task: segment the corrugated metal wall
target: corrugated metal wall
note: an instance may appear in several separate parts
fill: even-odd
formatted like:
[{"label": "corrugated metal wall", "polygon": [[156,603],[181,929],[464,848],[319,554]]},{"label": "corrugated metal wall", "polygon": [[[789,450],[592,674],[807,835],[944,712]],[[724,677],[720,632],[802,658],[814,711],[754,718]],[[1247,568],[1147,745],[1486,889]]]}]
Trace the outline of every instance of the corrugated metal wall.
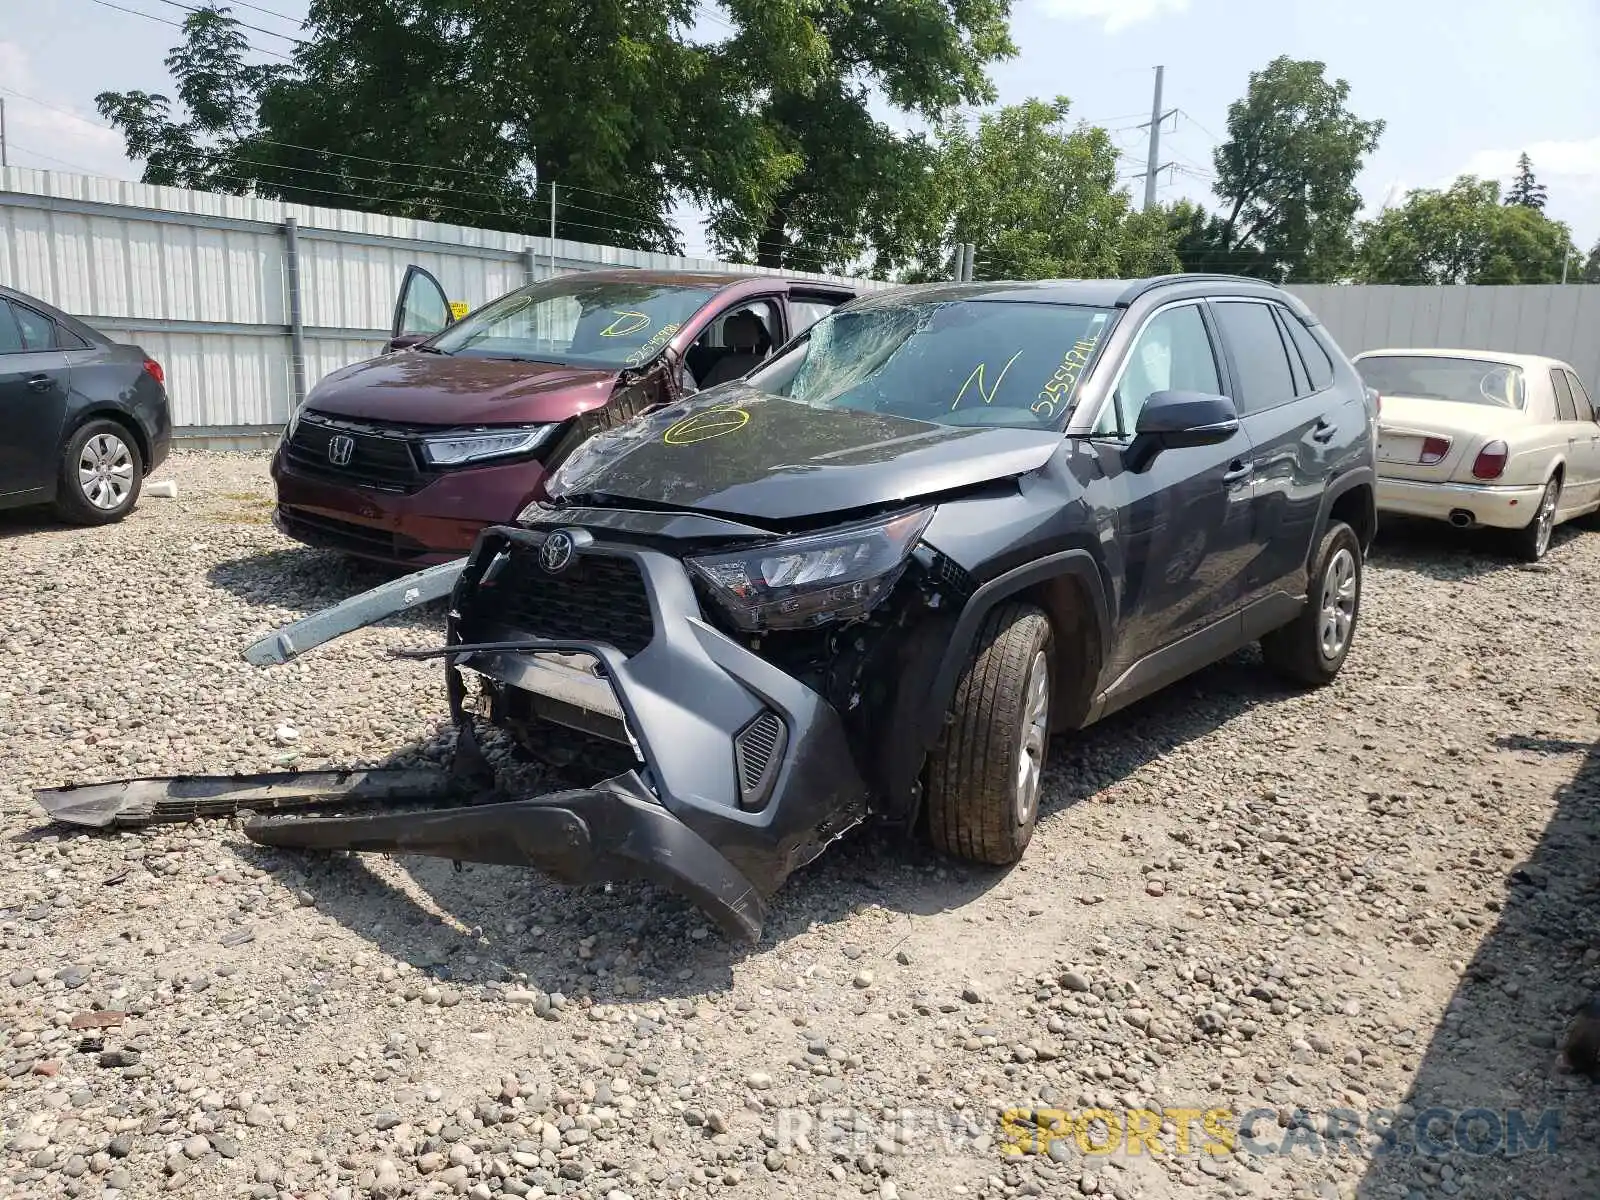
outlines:
[{"label": "corrugated metal wall", "polygon": [[[535,278],[606,266],[762,273],[753,267],[360,213],[158,187],[63,173],[11,168],[0,172],[0,282],[44,299],[119,340],[137,343],[165,365],[177,423],[185,432],[243,434],[279,427],[287,418],[292,398],[285,218],[297,220],[307,385],[334,369],[378,354],[386,343],[397,291],[407,265],[418,264],[437,276],[451,298],[476,307],[527,282],[530,250]],[[860,288],[887,285],[855,279]]]},{"label": "corrugated metal wall", "polygon": [[[62,173],[11,168],[0,172],[0,282],[41,297],[119,339],[139,343],[166,366],[177,423],[189,431],[248,432],[278,427],[287,419],[293,390],[290,354],[285,218],[297,220],[308,385],[340,366],[372,356],[382,350],[404,267],[416,262],[438,277],[452,299],[479,305],[526,282],[531,249],[537,278],[556,273],[610,266],[756,271],[749,267],[463,227],[143,185]],[[1600,285],[1507,287],[1294,286],[1349,354],[1385,346],[1455,346],[1553,355],[1574,364],[1593,392],[1600,393]],[[852,281],[870,289],[886,284]]]},{"label": "corrugated metal wall", "polygon": [[1379,348],[1460,348],[1546,355],[1572,364],[1592,394],[1600,394],[1600,285],[1558,285],[1413,287],[1377,285],[1347,286],[1294,286],[1289,289],[1307,302],[1348,355]]}]

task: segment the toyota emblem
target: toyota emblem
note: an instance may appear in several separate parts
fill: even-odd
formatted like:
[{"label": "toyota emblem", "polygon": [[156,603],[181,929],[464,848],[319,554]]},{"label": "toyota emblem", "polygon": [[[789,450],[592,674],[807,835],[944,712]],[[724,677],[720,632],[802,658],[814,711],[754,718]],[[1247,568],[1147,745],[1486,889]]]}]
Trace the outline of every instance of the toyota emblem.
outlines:
[{"label": "toyota emblem", "polygon": [[330,438],[327,448],[327,456],[330,463],[336,466],[344,466],[349,464],[352,458],[355,445],[353,438],[342,434],[337,434]]},{"label": "toyota emblem", "polygon": [[570,564],[573,557],[575,546],[573,538],[567,532],[558,530],[550,535],[544,542],[539,552],[539,562],[543,569],[549,574],[557,574],[565,570]]}]

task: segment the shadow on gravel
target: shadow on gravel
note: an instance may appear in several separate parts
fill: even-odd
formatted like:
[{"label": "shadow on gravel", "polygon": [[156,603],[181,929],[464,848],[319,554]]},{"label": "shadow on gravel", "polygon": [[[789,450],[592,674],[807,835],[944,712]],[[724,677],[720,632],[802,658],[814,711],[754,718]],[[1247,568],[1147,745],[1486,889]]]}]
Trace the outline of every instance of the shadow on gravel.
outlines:
[{"label": "shadow on gravel", "polygon": [[[1415,571],[1436,579],[1458,579],[1503,570],[1524,568],[1507,547],[1505,537],[1497,530],[1458,530],[1443,522],[1383,514],[1369,564],[1385,568]],[[1553,532],[1550,551],[1554,552],[1585,533],[1579,522],[1566,522]]]},{"label": "shadow on gravel", "polygon": [[[259,604],[297,610],[303,615],[326,608],[410,572],[403,568],[388,567],[331,551],[296,547],[258,552],[216,564],[207,571],[207,582],[250,604]],[[396,614],[381,623],[388,627],[436,627],[444,604],[443,600]]]},{"label": "shadow on gravel", "polygon": [[1495,875],[1511,866],[1503,899],[1493,894],[1485,904],[1501,914],[1464,972],[1449,1005],[1450,1016],[1434,1032],[1419,1062],[1415,1084],[1398,1113],[1396,1149],[1373,1157],[1357,1192],[1358,1200],[1394,1200],[1451,1195],[1500,1200],[1567,1200],[1600,1196],[1600,1089],[1565,1070],[1559,1049],[1574,1014],[1600,983],[1600,751],[1600,747],[1533,738],[1504,739],[1523,752],[1583,756],[1572,780],[1557,792],[1557,810],[1529,860],[1518,865],[1492,860],[1463,866]]},{"label": "shadow on gravel", "polygon": [[33,506],[0,511],[0,541],[48,531],[78,528],[56,518],[49,507]]}]

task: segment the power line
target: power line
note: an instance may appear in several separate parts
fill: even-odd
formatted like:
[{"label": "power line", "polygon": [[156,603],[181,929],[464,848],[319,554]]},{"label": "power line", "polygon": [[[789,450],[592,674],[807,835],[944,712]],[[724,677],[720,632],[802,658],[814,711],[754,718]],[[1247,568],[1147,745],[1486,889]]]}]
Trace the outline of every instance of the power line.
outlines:
[{"label": "power line", "polygon": [[300,26],[304,25],[302,20],[253,3],[249,3],[244,0],[230,0],[231,5],[253,10]]},{"label": "power line", "polygon": [[[181,23],[168,20],[157,15],[130,8],[114,3],[110,0],[91,0],[91,2],[104,7],[132,15],[136,15],[154,21],[182,30],[184,28]],[[252,51],[287,62],[294,61],[289,56],[247,43]]]},{"label": "power line", "polygon": [[1211,132],[1207,127],[1203,125],[1188,112],[1180,107],[1174,111],[1182,115],[1207,136],[1211,138],[1213,142],[1219,144],[1226,140]]},{"label": "power line", "polygon": [[10,149],[19,150],[38,158],[64,166],[88,175],[93,175],[97,173],[93,169],[78,163],[56,157],[8,139],[7,144]]},{"label": "power line", "polygon": [[239,27],[287,41],[297,45],[308,44],[301,39],[241,21],[224,13],[214,7],[201,8],[181,3],[177,0],[159,0],[163,3],[196,14],[211,12]]}]

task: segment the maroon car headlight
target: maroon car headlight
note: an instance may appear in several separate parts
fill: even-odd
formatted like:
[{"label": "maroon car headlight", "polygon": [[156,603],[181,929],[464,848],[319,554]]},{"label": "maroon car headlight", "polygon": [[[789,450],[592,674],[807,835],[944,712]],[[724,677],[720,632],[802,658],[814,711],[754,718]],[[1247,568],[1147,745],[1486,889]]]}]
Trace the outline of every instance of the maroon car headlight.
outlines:
[{"label": "maroon car headlight", "polygon": [[820,534],[774,542],[686,560],[686,565],[735,626],[743,630],[798,629],[856,617],[869,612],[887,596],[903,572],[912,549],[931,518],[933,509],[921,509],[883,521],[845,527]]},{"label": "maroon car headlight", "polygon": [[422,442],[423,453],[430,464],[443,467],[529,453],[538,448],[556,427],[553,423],[531,426],[491,429],[427,437]]}]

